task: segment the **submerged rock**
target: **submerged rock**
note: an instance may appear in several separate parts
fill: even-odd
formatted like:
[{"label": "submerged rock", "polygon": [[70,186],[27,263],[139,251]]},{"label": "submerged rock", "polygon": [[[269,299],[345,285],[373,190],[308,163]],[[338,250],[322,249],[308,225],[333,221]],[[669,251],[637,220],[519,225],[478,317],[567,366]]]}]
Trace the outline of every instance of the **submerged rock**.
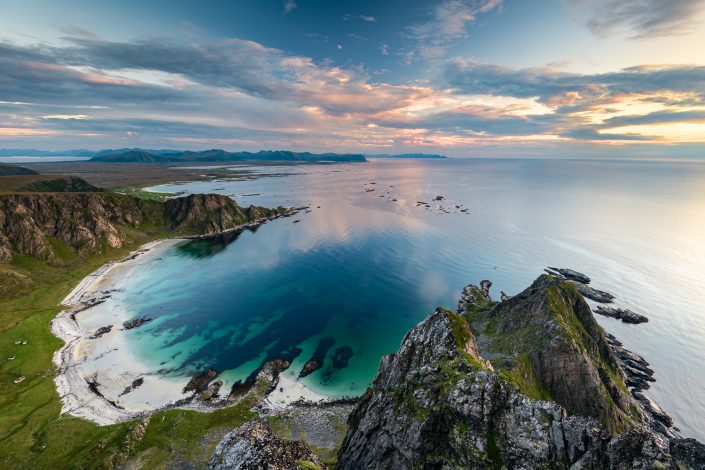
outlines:
[{"label": "submerged rock", "polygon": [[333,365],[334,368],[346,368],[350,359],[353,355],[353,351],[351,347],[347,346],[343,346],[336,349],[332,357]]},{"label": "submerged rock", "polygon": [[127,321],[123,323],[123,328],[127,330],[136,328],[151,320],[152,319],[145,316],[141,317],[138,317],[134,319]]},{"label": "submerged rock", "polygon": [[637,324],[641,323],[648,322],[648,318],[642,315],[636,313],[628,309],[622,309],[609,307],[597,306],[594,312],[601,315],[613,318],[618,319],[626,323]]},{"label": "submerged rock", "polygon": [[208,464],[208,470],[252,470],[256,469],[281,470],[325,468],[318,458],[306,444],[300,441],[289,441],[281,439],[274,434],[267,420],[256,420],[244,424],[224,437],[217,446]]}]

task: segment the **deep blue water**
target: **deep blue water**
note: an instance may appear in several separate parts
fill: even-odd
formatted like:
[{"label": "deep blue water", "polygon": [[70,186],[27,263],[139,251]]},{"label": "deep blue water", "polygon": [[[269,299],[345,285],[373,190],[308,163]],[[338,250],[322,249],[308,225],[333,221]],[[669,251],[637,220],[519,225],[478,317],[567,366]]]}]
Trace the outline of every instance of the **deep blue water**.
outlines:
[{"label": "deep blue water", "polygon": [[[695,161],[466,160],[380,161],[356,164],[263,168],[264,173],[280,172],[286,175],[247,181],[214,181],[157,187],[159,191],[214,192],[231,195],[242,205],[310,205],[312,212],[272,222],[227,242],[189,242],[175,247],[137,272],[124,295],[130,310],[157,318],[130,335],[133,346],[165,374],[178,375],[215,366],[231,382],[251,375],[264,360],[275,357],[295,358],[289,374],[297,374],[319,344],[334,343],[326,352],[325,367],[302,380],[313,389],[332,395],[361,394],[373,378],[382,355],[395,350],[406,331],[440,304],[453,308],[464,284],[490,278],[497,298],[501,289],[512,295],[523,289],[549,265],[575,268],[593,277],[593,284],[618,296],[617,306],[629,307],[650,317],[650,323],[633,326],[602,318],[597,321],[652,363],[657,381],[648,393],[672,414],[686,434],[705,438],[705,406],[699,398],[705,382],[705,164]],[[353,349],[347,367],[335,368],[331,357],[342,346]],[[431,210],[415,205],[418,200],[431,204]]]}]

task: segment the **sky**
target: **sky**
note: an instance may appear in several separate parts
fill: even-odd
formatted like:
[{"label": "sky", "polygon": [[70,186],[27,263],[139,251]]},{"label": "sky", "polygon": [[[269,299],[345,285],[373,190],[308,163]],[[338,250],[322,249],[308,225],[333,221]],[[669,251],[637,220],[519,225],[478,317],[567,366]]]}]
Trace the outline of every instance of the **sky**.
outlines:
[{"label": "sky", "polygon": [[0,0],[0,148],[76,149],[139,148],[255,150],[280,149],[320,152],[398,153],[405,152],[440,153],[451,156],[573,156],[580,157],[649,156],[705,156],[705,0],[456,0],[356,1],[330,0],[189,1]]}]

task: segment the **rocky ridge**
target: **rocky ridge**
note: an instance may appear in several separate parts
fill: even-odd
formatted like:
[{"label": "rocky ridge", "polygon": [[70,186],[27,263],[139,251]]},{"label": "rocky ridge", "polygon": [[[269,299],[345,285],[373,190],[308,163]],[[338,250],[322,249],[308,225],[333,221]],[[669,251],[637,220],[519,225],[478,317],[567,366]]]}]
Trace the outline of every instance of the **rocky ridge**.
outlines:
[{"label": "rocky ridge", "polygon": [[243,208],[227,197],[213,194],[199,194],[171,199],[164,202],[142,200],[119,194],[100,192],[79,192],[75,193],[29,193],[0,195],[0,263],[10,263],[14,252],[37,258],[55,264],[61,264],[59,252],[67,248],[81,256],[102,252],[108,246],[116,248],[147,233],[167,234],[173,236],[208,235],[236,229],[246,224],[258,223],[268,219],[290,214],[290,209],[270,209],[254,206]]},{"label": "rocky ridge", "polygon": [[[602,329],[595,322],[589,308],[573,283],[542,276],[523,292],[503,302],[494,303],[489,295],[490,282],[466,287],[459,314],[439,308],[405,336],[398,351],[382,359],[376,380],[349,417],[349,431],[340,449],[337,469],[379,468],[640,468],[704,468],[705,446],[693,440],[678,437],[627,391],[620,363]],[[546,341],[533,342],[543,335]]]}]

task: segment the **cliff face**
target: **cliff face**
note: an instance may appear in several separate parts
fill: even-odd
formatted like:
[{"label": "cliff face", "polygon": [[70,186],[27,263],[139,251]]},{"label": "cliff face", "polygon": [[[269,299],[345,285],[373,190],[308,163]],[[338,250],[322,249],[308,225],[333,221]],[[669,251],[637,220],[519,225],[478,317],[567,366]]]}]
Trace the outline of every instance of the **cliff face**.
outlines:
[{"label": "cliff face", "polygon": [[502,376],[512,382],[530,397],[555,401],[572,414],[596,418],[612,431],[621,431],[641,420],[637,404],[628,392],[624,382],[624,376],[601,328],[595,320],[589,306],[573,284],[542,275],[528,288],[519,294],[501,303],[492,302],[488,291],[469,285],[470,295],[465,296],[466,304],[460,305],[459,312],[464,315],[477,338],[482,355],[488,358]]},{"label": "cliff face", "polygon": [[68,246],[81,256],[102,251],[106,246],[120,247],[127,241],[138,238],[146,233],[156,233],[175,236],[182,235],[211,234],[235,228],[240,225],[285,213],[284,209],[272,210],[253,206],[244,210],[228,197],[217,195],[192,195],[163,202],[142,200],[114,193],[81,192],[77,193],[52,193],[0,195],[0,262],[11,262],[13,251],[54,263],[60,261],[56,251]]},{"label": "cliff face", "polygon": [[[607,361],[610,357],[599,349],[605,337],[598,326],[593,332],[578,300],[567,286],[551,284],[540,278],[526,292],[504,305],[492,303],[487,291],[473,286],[466,292],[481,305],[471,303],[465,311],[471,318],[492,320],[495,332],[511,331],[518,336],[504,338],[504,351],[488,363],[482,357],[485,351],[461,315],[439,309],[407,334],[397,352],[383,358],[374,383],[349,417],[349,429],[339,453],[338,469],[444,468],[701,468],[705,458],[705,447],[695,441],[670,437],[652,430],[642,409],[635,406],[627,419],[619,405],[606,405],[601,398],[612,397],[594,361]],[[540,348],[523,344],[545,334],[544,356],[555,352],[556,358],[541,357],[541,366],[534,371],[530,352]],[[572,299],[559,318],[545,316],[555,295],[564,300]],[[576,411],[569,411],[556,401],[538,400],[529,396],[535,393],[549,393],[570,404]],[[576,341],[565,329],[565,321],[576,327],[584,320],[585,337]],[[517,361],[504,372],[497,366],[508,367],[506,361],[513,355]],[[579,393],[580,398],[568,398],[568,391]],[[616,431],[614,423],[622,423],[625,431]],[[564,376],[563,385],[552,377]],[[575,389],[580,383],[587,388],[582,391]],[[586,404],[592,396],[597,405]]]}]

